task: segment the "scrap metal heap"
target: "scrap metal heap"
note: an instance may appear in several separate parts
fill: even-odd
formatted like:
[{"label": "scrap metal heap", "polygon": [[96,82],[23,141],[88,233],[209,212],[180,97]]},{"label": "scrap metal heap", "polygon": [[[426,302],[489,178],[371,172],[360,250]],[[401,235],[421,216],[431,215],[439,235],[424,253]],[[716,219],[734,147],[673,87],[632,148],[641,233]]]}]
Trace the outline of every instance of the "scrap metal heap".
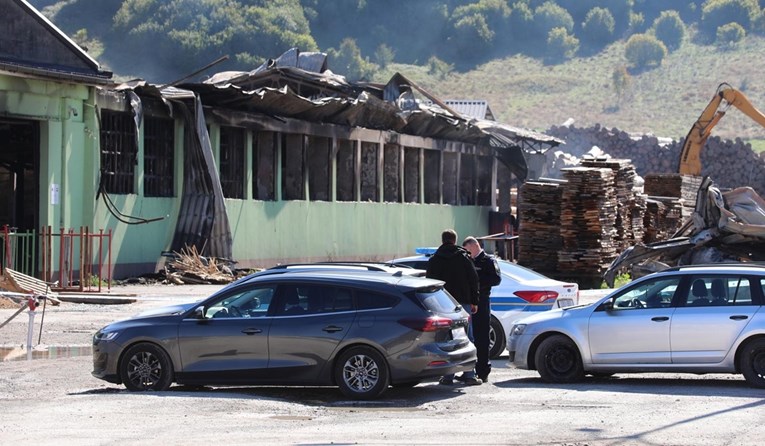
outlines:
[{"label": "scrap metal heap", "polygon": [[647,244],[639,243],[623,251],[611,264],[604,275],[605,282],[612,288],[616,275],[620,272],[629,270],[634,278],[643,274],[679,265],[702,264],[728,262],[742,262],[765,261],[765,201],[750,187],[739,187],[723,193],[710,178],[704,177],[701,181],[696,197],[695,208],[683,226],[670,239]]}]

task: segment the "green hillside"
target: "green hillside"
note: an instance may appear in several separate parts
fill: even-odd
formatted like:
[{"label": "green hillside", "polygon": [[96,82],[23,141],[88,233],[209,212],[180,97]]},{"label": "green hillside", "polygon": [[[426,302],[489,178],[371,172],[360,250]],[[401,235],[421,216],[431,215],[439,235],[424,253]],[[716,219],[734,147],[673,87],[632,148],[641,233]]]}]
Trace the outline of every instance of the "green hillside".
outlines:
[{"label": "green hillside", "polygon": [[[442,80],[429,75],[423,67],[392,65],[376,79],[384,82],[393,71],[401,71],[441,98],[457,98],[486,99],[499,120],[511,125],[543,131],[572,117],[576,127],[586,127],[597,124],[630,132],[647,133],[676,138],[684,137],[722,81],[743,91],[754,105],[765,110],[765,80],[761,74],[765,71],[765,38],[750,35],[738,48],[721,52],[712,46],[702,46],[687,42],[675,52],[669,54],[660,67],[640,73],[633,73],[626,93],[619,104],[612,80],[613,69],[624,64],[624,42],[615,43],[594,57],[574,59],[558,65],[546,65],[538,60],[523,56],[516,56],[492,61],[466,73],[451,73]],[[731,110],[715,129],[713,134],[724,138],[765,139],[765,129],[735,109]]]}]

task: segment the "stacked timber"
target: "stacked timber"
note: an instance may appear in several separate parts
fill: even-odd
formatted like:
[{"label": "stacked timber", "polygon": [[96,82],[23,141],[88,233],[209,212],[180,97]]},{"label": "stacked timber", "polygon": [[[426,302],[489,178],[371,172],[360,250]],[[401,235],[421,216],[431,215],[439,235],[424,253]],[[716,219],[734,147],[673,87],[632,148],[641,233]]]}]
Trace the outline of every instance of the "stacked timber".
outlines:
[{"label": "stacked timber", "polygon": [[617,255],[616,228],[616,216],[617,212],[615,182],[615,174],[608,168],[571,167],[563,170],[563,175],[567,182],[561,201],[561,234],[563,241],[563,248],[558,255],[558,265],[560,273],[573,277],[593,278],[601,275]]},{"label": "stacked timber", "polygon": [[562,240],[560,232],[561,204],[561,197],[563,190],[566,186],[560,182],[550,182],[536,181],[524,183],[520,190],[518,206],[519,211],[519,260],[520,264],[543,274],[552,276],[558,269],[558,253],[562,248]]},{"label": "stacked timber", "polygon": [[672,237],[688,218],[685,215],[687,207],[683,199],[675,197],[666,197],[648,196],[647,205],[644,220],[645,233],[643,239],[644,244],[666,240]]},{"label": "stacked timber", "polygon": [[626,159],[584,158],[580,165],[585,167],[608,168],[614,172],[615,176],[614,185],[616,197],[616,234],[617,248],[621,251],[643,240],[644,230],[644,215],[646,208],[646,196],[635,192],[637,175],[635,168],[631,161]]}]

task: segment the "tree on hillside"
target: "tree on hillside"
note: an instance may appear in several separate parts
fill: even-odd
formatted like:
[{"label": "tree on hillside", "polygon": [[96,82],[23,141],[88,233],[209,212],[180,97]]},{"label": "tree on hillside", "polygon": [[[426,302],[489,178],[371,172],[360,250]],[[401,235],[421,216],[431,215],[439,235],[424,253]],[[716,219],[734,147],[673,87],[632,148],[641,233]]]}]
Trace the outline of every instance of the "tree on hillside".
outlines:
[{"label": "tree on hillside", "polygon": [[[557,0],[556,3],[566,10],[572,17],[575,23],[582,27],[588,14],[595,8],[607,9],[614,20],[614,36],[617,37],[621,36],[629,26],[630,14],[633,10],[633,4],[635,0]],[[575,26],[574,33],[578,35],[580,28]],[[582,36],[583,41],[585,36]]]},{"label": "tree on hillside", "polygon": [[716,39],[718,28],[729,23],[738,23],[746,31],[752,30],[752,24],[759,21],[762,13],[757,0],[707,0],[702,7],[702,16],[699,25],[699,30],[708,42]]},{"label": "tree on hillside", "polygon": [[509,31],[509,35],[499,41],[507,45],[512,52],[522,52],[531,55],[528,44],[534,37],[534,15],[533,11],[525,1],[521,0],[512,4],[510,16],[508,20]]},{"label": "tree on hillside", "polygon": [[613,41],[615,26],[615,22],[613,17],[609,10],[605,8],[597,7],[589,11],[582,25],[582,41],[588,45],[592,49],[599,50]]},{"label": "tree on hillside", "polygon": [[551,30],[548,36],[547,43],[547,47],[546,60],[551,63],[557,63],[570,58],[574,57],[579,47],[579,40],[575,37],[567,32],[565,28],[561,27],[558,27]]},{"label": "tree on hillside", "polygon": [[360,50],[354,39],[346,38],[341,43],[338,49],[331,48],[327,50],[328,59],[328,65],[333,72],[345,76],[349,81],[370,80],[377,67],[366,59],[362,57]]},{"label": "tree on hillside", "polygon": [[742,26],[737,23],[729,23],[718,27],[715,43],[717,46],[723,49],[729,49],[734,47],[745,38],[746,32]]},{"label": "tree on hillside", "polygon": [[543,54],[546,50],[546,43],[551,31],[556,28],[562,28],[569,34],[573,33],[574,21],[570,14],[563,8],[559,6],[552,1],[546,1],[535,9],[533,18],[534,27],[532,31],[532,42],[544,42],[543,46],[538,43],[532,47],[532,54]]},{"label": "tree on hillside", "polygon": [[677,11],[663,11],[659,17],[653,22],[653,31],[655,36],[664,43],[669,51],[678,49],[681,45],[685,35],[685,26]]},{"label": "tree on hillside", "polygon": [[509,19],[511,11],[504,0],[479,0],[478,2],[456,7],[450,17],[451,32],[448,41],[448,47],[452,48],[454,52],[450,56],[461,65],[468,66],[484,60],[494,53],[499,53],[498,37],[508,35]]},{"label": "tree on hillside", "polygon": [[268,58],[277,57],[291,47],[297,47],[304,51],[316,50],[317,46],[312,37],[298,0],[250,0],[246,1],[226,0],[125,0],[114,18],[115,30],[121,38],[110,41],[110,51],[122,56],[119,69],[133,73],[138,61],[145,61],[146,65],[141,70],[161,80],[169,80],[197,69],[219,55],[228,54],[233,56],[229,61],[215,68],[219,70],[230,69],[248,70]]},{"label": "tree on hillside", "polygon": [[625,65],[621,65],[616,67],[612,73],[612,84],[617,97],[616,107],[617,111],[620,108],[622,99],[625,95],[628,88],[631,83],[631,77]]},{"label": "tree on hillside", "polygon": [[667,53],[667,49],[665,45],[653,35],[647,34],[636,34],[630,37],[625,47],[625,57],[632,67],[639,69],[644,69],[653,66],[660,66]]}]

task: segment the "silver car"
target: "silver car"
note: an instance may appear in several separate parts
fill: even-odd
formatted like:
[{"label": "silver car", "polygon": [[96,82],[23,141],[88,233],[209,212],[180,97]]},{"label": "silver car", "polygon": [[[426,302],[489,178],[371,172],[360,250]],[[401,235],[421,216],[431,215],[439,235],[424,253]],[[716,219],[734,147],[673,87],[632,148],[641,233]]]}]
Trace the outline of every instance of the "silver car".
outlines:
[{"label": "silver car", "polygon": [[516,321],[507,340],[511,363],[518,368],[537,370],[544,382],[565,383],[578,381],[586,375],[605,375],[634,372],[742,373],[747,382],[756,387],[765,387],[765,314],[762,310],[765,299],[765,267],[751,264],[719,265],[676,267],[644,277],[628,284],[595,303],[544,312]]},{"label": "silver car", "polygon": [[329,268],[278,268],[257,273],[225,287],[210,297],[199,302],[157,309],[108,325],[95,333],[93,340],[93,376],[113,383],[124,384],[130,391],[165,390],[173,383],[204,385],[295,385],[336,386],[350,399],[368,399],[378,397],[390,386],[410,386],[448,374],[473,369],[476,359],[475,348],[467,336],[468,315],[443,288],[443,282],[425,278],[333,266]]}]

